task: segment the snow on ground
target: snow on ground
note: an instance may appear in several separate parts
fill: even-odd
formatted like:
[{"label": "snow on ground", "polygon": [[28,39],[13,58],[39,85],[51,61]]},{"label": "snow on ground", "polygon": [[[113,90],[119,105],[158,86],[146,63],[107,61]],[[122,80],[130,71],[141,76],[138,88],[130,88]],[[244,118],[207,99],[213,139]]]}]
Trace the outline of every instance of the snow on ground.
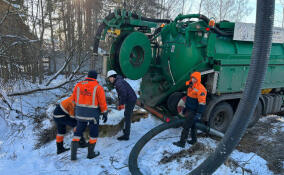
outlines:
[{"label": "snow on ground", "polygon": [[231,157],[235,159],[235,160],[239,162],[243,165],[244,165],[244,168],[250,169],[254,174],[265,175],[270,175],[274,174],[270,171],[269,170],[267,166],[262,166],[265,165],[266,165],[266,161],[262,158],[254,153],[243,153],[238,151],[234,151],[231,155]]},{"label": "snow on ground", "polygon": [[[116,136],[110,137],[99,138],[96,149],[101,152],[100,156],[91,160],[87,159],[87,149],[78,149],[78,160],[73,162],[70,159],[70,151],[57,155],[55,141],[50,142],[35,151],[34,146],[37,142],[37,138],[36,134],[39,130],[34,128],[33,120],[28,118],[15,118],[18,114],[11,112],[4,117],[0,118],[0,175],[27,174],[50,174],[54,175],[61,174],[90,174],[94,175],[99,174],[111,174],[126,175],[130,174],[127,166],[129,153],[137,141],[146,133],[151,129],[163,122],[150,115],[149,117],[141,120],[132,124],[130,139],[129,141],[118,141],[116,138],[122,134],[121,130]],[[142,150],[138,159],[138,164],[141,170],[145,174],[153,175],[160,174],[186,174],[204,160],[208,154],[210,150],[214,150],[218,142],[208,137],[203,137],[199,138],[199,143],[204,146],[204,151],[200,150],[196,152],[191,156],[186,154],[177,159],[162,163],[161,160],[167,156],[178,154],[184,150],[173,145],[172,142],[177,141],[181,132],[181,128],[176,128],[165,131],[152,139]],[[48,118],[44,120],[42,122],[42,128],[49,128],[52,124],[50,121],[54,107],[54,101],[60,101],[57,97],[63,94],[71,93],[57,89],[55,90],[37,93],[20,98],[16,98],[13,106],[21,110],[25,113],[33,112],[36,116],[40,111],[29,111],[35,107],[45,107]],[[253,173],[258,175],[267,174],[273,174],[267,169],[266,161],[257,155],[250,153],[243,153],[238,151],[234,151],[231,157],[238,162],[245,162],[245,168],[250,169]],[[243,173],[241,168],[234,168],[223,165],[213,174],[220,175],[239,175]],[[114,124],[119,120],[119,116],[123,116],[123,111],[112,110],[109,116],[109,124]],[[72,134],[68,133],[65,137],[65,145],[69,147],[72,139]],[[135,88],[136,93],[139,88],[140,81],[135,81],[128,80]],[[191,148],[188,144],[185,149]]]}]

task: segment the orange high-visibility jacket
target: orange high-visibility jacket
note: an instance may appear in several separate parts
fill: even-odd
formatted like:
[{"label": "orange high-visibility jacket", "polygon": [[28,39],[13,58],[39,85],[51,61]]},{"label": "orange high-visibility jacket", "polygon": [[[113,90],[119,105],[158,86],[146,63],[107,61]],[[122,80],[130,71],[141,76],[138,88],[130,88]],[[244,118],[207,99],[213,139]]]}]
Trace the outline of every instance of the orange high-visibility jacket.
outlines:
[{"label": "orange high-visibility jacket", "polygon": [[194,77],[197,81],[196,83],[192,84],[193,85],[189,87],[187,91],[187,96],[198,100],[198,102],[202,104],[206,104],[206,99],[207,93],[206,89],[201,83],[201,73],[199,72],[195,72],[191,74],[190,79],[190,80],[186,82],[186,85],[189,85],[191,82],[192,77]]},{"label": "orange high-visibility jacket", "polygon": [[[104,90],[102,86],[100,86],[96,79],[90,78],[86,78],[86,80],[81,82],[77,83],[73,90],[73,95],[72,93],[73,100],[76,106],[76,111],[75,112],[76,118],[80,119],[80,117],[85,117],[83,118],[89,119],[93,117],[98,117],[95,115],[99,115],[96,111],[94,115],[94,109],[100,109],[100,113],[108,112],[107,111],[107,105]],[[76,114],[78,110],[80,114]]]},{"label": "orange high-visibility jacket", "polygon": [[[195,72],[191,74],[190,79],[190,80],[186,82],[186,86],[187,84],[189,87],[187,91],[187,96],[189,97],[187,101],[188,101],[188,107],[192,110],[198,110],[196,111],[201,112],[203,111],[199,111],[200,105],[205,105],[206,103],[207,90],[206,89],[201,83],[201,76],[200,72]],[[192,77],[194,77],[197,81],[196,83],[192,84]]]},{"label": "orange high-visibility jacket", "polygon": [[70,115],[70,117],[74,118],[74,110],[75,106],[73,102],[73,98],[72,95],[66,99],[62,101],[61,100],[60,106],[62,110],[66,113]]}]

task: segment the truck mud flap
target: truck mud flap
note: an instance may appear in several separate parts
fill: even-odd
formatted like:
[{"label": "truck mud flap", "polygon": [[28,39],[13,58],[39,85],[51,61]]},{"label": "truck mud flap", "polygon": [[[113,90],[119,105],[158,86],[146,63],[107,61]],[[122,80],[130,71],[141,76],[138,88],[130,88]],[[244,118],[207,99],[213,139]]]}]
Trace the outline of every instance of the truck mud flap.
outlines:
[{"label": "truck mud flap", "polygon": [[281,95],[280,95],[263,95],[264,103],[264,115],[275,113],[279,112],[281,110],[282,102],[283,104],[282,97]]}]

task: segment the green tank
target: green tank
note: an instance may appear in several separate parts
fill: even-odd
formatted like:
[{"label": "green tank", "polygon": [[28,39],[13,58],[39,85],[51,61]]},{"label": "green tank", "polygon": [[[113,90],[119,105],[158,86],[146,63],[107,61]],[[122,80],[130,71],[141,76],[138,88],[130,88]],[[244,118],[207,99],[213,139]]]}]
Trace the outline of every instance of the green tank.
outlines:
[{"label": "green tank", "polygon": [[[225,131],[231,120],[242,93],[248,73],[253,44],[253,25],[241,23],[234,23],[227,21],[222,21],[216,24],[205,16],[198,14],[180,15],[176,17],[174,21],[159,19],[152,19],[122,10],[116,10],[113,14],[108,16],[104,21],[104,27],[103,40],[106,33],[111,33],[113,40],[108,61],[108,69],[113,69],[128,78],[136,80],[142,78],[140,94],[140,101],[150,106],[158,109],[171,115],[177,115],[180,111],[179,104],[181,104],[186,90],[185,81],[189,80],[189,75],[196,70],[202,73],[202,82],[208,90],[207,107],[206,111],[203,115],[203,120],[212,127],[221,131]],[[251,126],[257,121],[260,116],[281,111],[283,107],[284,79],[284,48],[283,39],[284,35],[283,30],[276,28],[269,63],[263,88],[263,94],[261,97],[254,116],[250,124]],[[115,36],[114,30],[119,30]]]}]

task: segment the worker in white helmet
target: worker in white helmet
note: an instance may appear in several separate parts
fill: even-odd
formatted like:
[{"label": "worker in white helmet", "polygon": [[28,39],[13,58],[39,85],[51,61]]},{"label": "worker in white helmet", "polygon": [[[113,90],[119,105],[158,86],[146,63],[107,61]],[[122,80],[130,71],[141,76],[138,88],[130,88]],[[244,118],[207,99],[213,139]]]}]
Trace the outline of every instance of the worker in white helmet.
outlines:
[{"label": "worker in white helmet", "polygon": [[134,91],[130,85],[124,80],[122,76],[117,74],[116,71],[112,70],[109,70],[107,74],[108,79],[114,86],[117,92],[119,101],[119,105],[117,107],[118,111],[119,110],[125,109],[124,116],[124,124],[123,135],[117,138],[119,140],[129,140],[131,123],[131,117],[136,103],[137,97]]}]

